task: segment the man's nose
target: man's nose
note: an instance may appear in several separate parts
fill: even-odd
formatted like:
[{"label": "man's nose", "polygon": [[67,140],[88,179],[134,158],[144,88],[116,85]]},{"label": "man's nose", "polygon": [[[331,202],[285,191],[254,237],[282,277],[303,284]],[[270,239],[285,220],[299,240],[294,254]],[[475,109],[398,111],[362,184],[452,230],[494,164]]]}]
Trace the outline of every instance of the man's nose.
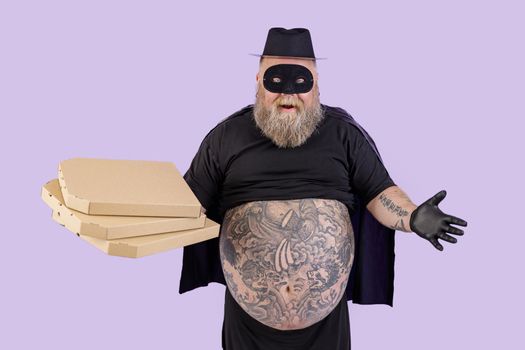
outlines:
[{"label": "man's nose", "polygon": [[291,95],[294,94],[295,94],[294,87],[294,86],[291,82],[287,82],[284,87],[282,93]]}]

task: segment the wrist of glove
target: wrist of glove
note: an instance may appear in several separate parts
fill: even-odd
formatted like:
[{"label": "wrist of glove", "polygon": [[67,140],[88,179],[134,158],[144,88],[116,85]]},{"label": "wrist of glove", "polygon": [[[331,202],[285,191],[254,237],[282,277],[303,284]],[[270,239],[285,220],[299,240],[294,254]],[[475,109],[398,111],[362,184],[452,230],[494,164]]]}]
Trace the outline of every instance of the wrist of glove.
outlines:
[{"label": "wrist of glove", "polygon": [[443,247],[437,239],[441,239],[450,243],[456,243],[457,239],[447,234],[462,235],[464,234],[463,230],[457,228],[450,225],[453,224],[463,226],[467,226],[467,222],[464,220],[454,216],[443,213],[437,205],[446,197],[446,191],[442,190],[416,208],[411,214],[409,222],[411,230],[421,237],[427,240],[437,249],[442,251]]}]

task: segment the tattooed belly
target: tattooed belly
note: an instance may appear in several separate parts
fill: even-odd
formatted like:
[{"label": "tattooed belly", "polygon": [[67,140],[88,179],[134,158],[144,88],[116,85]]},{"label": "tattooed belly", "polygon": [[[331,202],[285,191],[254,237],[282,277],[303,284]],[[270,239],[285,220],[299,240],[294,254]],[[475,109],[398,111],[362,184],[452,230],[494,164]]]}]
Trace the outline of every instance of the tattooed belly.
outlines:
[{"label": "tattooed belly", "polygon": [[337,200],[313,199],[261,201],[249,202],[230,209],[225,213],[220,236],[220,255],[222,267],[229,290],[236,301],[249,315],[266,325],[280,330],[305,328],[323,319],[335,308],[342,297],[347,283],[354,256],[354,243],[353,232],[347,207]]}]

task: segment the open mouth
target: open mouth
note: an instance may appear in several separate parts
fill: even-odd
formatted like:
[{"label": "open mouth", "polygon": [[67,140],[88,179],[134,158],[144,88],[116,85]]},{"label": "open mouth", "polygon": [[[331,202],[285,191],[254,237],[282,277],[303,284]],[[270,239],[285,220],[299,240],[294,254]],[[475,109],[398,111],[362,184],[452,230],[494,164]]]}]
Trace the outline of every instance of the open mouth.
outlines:
[{"label": "open mouth", "polygon": [[291,110],[295,108],[295,106],[293,105],[284,104],[279,106],[282,107],[280,108],[287,110]]}]

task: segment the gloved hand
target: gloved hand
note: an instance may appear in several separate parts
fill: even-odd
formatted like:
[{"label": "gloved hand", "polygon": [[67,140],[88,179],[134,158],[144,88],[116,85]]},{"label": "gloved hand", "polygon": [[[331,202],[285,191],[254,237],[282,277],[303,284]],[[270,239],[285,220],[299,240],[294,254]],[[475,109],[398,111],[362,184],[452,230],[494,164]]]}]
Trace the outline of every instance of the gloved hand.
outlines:
[{"label": "gloved hand", "polygon": [[451,223],[462,226],[467,226],[467,222],[464,220],[444,213],[438,208],[438,204],[446,197],[446,191],[442,190],[416,208],[411,214],[409,223],[411,230],[418,234],[420,236],[430,241],[435,248],[442,251],[443,247],[438,241],[439,238],[451,243],[456,243],[457,239],[447,234],[446,232],[458,235],[462,235],[464,234],[463,230],[450,226]]}]

